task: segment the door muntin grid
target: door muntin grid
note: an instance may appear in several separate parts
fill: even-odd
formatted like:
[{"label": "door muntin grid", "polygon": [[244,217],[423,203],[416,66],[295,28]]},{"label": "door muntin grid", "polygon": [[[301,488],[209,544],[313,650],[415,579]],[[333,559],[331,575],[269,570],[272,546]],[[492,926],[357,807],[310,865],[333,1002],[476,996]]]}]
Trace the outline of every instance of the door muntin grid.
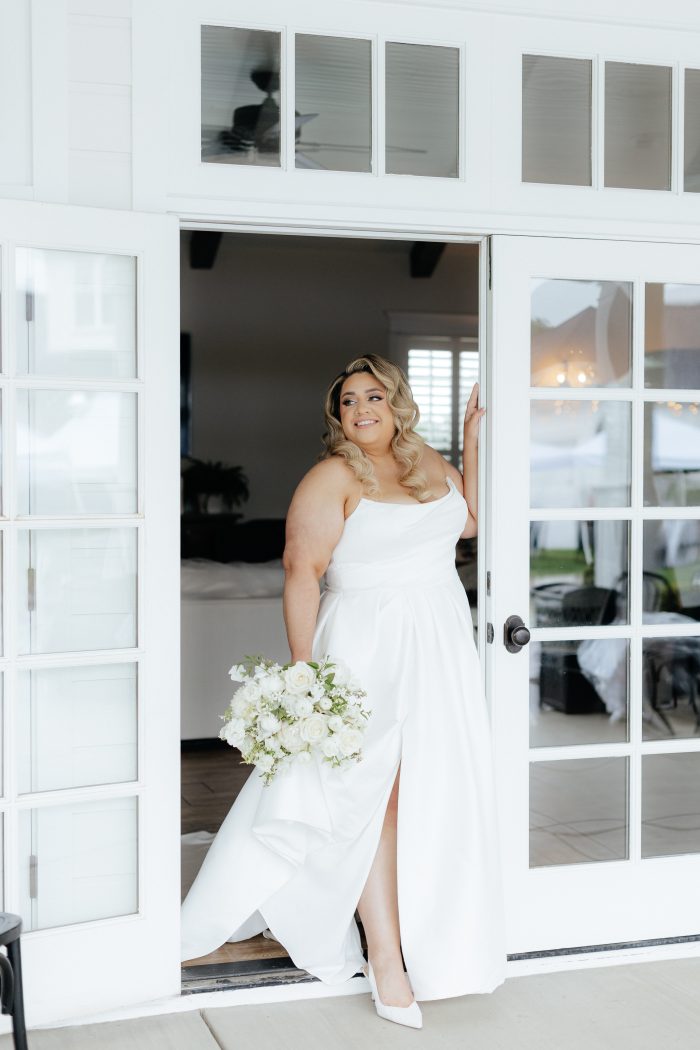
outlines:
[{"label": "door muntin grid", "polygon": [[[700,520],[697,508],[698,446],[696,441],[700,379],[700,286],[584,281],[539,277],[531,283],[530,582],[532,640],[530,644],[530,867],[630,859],[630,841],[641,839],[641,858],[700,852],[698,766],[695,753],[678,751],[677,740],[692,740],[700,729]],[[630,828],[630,763],[641,755],[641,827]],[[633,340],[633,313],[645,335]],[[634,680],[640,684],[638,698],[629,694]],[[666,753],[660,750],[662,741],[673,741]],[[660,378],[659,387],[649,385],[649,377]],[[647,740],[656,750],[646,754]],[[633,362],[633,346],[641,348]]]}]

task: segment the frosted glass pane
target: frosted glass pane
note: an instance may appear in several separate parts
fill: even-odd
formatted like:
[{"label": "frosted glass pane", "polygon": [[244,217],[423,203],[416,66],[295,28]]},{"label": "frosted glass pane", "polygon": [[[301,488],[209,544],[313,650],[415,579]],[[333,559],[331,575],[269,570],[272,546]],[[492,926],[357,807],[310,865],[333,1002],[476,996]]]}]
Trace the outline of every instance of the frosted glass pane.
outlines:
[{"label": "frosted glass pane", "polygon": [[685,108],[684,129],[685,133],[684,156],[684,190],[691,192],[700,192],[700,69],[687,69],[685,73]]},{"label": "frosted glass pane", "polygon": [[646,387],[694,389],[700,388],[700,284],[672,284],[650,283],[645,286],[645,348],[644,381]]},{"label": "frosted glass pane", "polygon": [[626,402],[566,400],[555,401],[532,400],[530,422],[530,507],[630,506],[631,447],[631,405]]},{"label": "frosted glass pane", "polygon": [[590,60],[527,55],[522,56],[522,181],[530,182],[576,185],[591,185],[591,99],[592,65]]},{"label": "frosted glass pane", "polygon": [[136,512],[136,466],[137,397],[135,393],[52,390],[19,390],[17,396],[18,514],[71,515],[127,514]]},{"label": "frosted glass pane", "polygon": [[399,43],[386,43],[386,173],[450,177],[458,177],[459,133],[459,51],[455,48]]},{"label": "frosted glass pane", "polygon": [[17,754],[19,770],[19,789],[21,793],[51,790],[135,780],[137,775],[137,664],[129,663],[20,671],[18,675],[17,736]]},{"label": "frosted glass pane", "polygon": [[296,167],[365,172],[371,171],[371,44],[368,40],[297,34],[296,39],[295,79]]},{"label": "frosted glass pane", "polygon": [[607,62],[605,66],[605,186],[650,189],[669,189],[671,166],[671,69],[667,67],[614,62]]},{"label": "frosted glass pane", "polygon": [[36,375],[67,376],[86,378],[132,378],[136,371],[136,260],[132,257],[94,253],[18,248],[16,254],[17,286],[17,368],[20,373]]},{"label": "frosted glass pane", "polygon": [[38,808],[19,812],[19,870],[22,874],[19,887],[20,909],[25,929],[32,930],[56,927],[135,913],[138,908],[138,821],[137,798],[129,797]]},{"label": "frosted glass pane", "polygon": [[65,652],[132,647],[136,645],[136,592],[137,530],[129,528],[92,528],[88,529],[64,529],[18,530],[17,628],[19,653]]},{"label": "frosted glass pane", "polygon": [[267,166],[280,166],[280,32],[202,25],[201,30],[201,157],[204,162]]},{"label": "frosted glass pane", "polygon": [[531,385],[539,387],[573,388],[594,387],[629,387],[631,379],[631,324],[632,312],[631,285],[624,282],[536,278],[531,280]]}]

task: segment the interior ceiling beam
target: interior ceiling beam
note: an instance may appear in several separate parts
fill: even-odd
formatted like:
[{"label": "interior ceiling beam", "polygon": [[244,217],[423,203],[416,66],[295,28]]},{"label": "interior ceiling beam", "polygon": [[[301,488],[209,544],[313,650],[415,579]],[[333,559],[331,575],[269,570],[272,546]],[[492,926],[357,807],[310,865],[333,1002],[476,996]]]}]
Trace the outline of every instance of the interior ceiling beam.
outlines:
[{"label": "interior ceiling beam", "polygon": [[194,230],[191,235],[189,253],[190,265],[192,269],[209,269],[213,268],[223,233],[219,232],[200,230]]},{"label": "interior ceiling beam", "polygon": [[410,273],[412,278],[428,278],[432,276],[445,247],[445,243],[437,242],[418,241],[412,245],[410,253]]}]

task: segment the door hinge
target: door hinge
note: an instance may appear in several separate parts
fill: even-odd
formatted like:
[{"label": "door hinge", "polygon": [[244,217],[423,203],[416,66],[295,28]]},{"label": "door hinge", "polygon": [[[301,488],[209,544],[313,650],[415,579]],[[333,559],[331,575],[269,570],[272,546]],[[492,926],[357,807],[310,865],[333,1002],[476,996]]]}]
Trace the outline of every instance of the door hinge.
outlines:
[{"label": "door hinge", "polygon": [[30,855],[29,860],[29,895],[30,899],[34,900],[38,898],[38,857],[35,855]]},{"label": "door hinge", "polygon": [[491,596],[491,571],[487,569],[486,576],[486,592],[487,596]]},{"label": "door hinge", "polygon": [[27,607],[29,612],[34,612],[36,608],[36,570],[31,567],[27,569]]},{"label": "door hinge", "polygon": [[34,294],[31,292],[25,292],[25,318],[27,323],[30,323],[34,321]]},{"label": "door hinge", "polygon": [[493,643],[494,637],[494,630],[492,622],[487,622],[486,626],[487,630],[487,643]]}]

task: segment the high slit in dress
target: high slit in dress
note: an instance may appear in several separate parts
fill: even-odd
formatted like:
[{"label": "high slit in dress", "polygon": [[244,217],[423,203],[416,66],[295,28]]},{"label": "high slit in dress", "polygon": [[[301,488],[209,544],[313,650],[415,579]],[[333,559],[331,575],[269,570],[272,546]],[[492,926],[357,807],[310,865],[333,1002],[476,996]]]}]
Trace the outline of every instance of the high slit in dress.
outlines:
[{"label": "high slit in dress", "polygon": [[319,759],[291,767],[266,786],[254,769],[227,815],[182,906],[182,960],[204,956],[228,941],[247,939],[268,928],[297,965],[331,986],[361,972],[364,960],[354,913],[377,850],[387,804],[399,765],[401,769],[397,821],[397,886],[402,952],[415,999],[428,1000],[493,990],[505,980],[506,957],[503,889],[491,734],[468,600],[455,567],[455,544],[466,522],[467,502],[449,477],[447,494],[428,503],[402,504],[362,499],[348,519],[328,566],[313,643],[313,658],[329,655],[347,662],[368,694],[365,703],[373,711],[366,725],[362,760],[341,769]]}]

